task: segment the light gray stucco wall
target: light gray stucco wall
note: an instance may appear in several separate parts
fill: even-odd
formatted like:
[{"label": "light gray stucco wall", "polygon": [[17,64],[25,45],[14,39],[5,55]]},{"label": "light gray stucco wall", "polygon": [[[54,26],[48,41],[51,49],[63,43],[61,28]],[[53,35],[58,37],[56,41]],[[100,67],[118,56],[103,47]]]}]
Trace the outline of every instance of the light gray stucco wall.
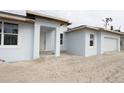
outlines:
[{"label": "light gray stucco wall", "polygon": [[[39,45],[40,39],[40,29],[37,29],[41,27],[39,26],[44,26],[51,27],[55,28],[55,37],[54,35],[55,39],[55,43],[54,47],[55,45],[54,52],[56,56],[60,56],[60,50],[62,50],[64,46],[61,47],[60,44],[60,33],[65,32],[63,31],[67,31],[67,25],[63,23],[54,21],[54,20],[45,19],[40,17],[36,17],[35,25],[36,27],[34,31],[35,32],[34,43],[35,41],[33,53],[34,53],[34,58],[33,56],[34,59],[39,58],[40,44]],[[42,56],[42,53],[41,54]]]},{"label": "light gray stucco wall", "polygon": [[33,31],[34,27],[33,24],[29,23],[25,23],[14,21],[3,20],[3,21],[13,23],[15,23],[19,25],[19,29],[17,30],[19,30],[18,39],[18,46],[0,46],[0,58],[4,59],[5,60],[10,62],[14,61],[29,60],[33,58],[33,50],[32,52],[33,48]]},{"label": "light gray stucco wall", "polygon": [[[58,30],[56,29],[59,33],[59,34],[62,33],[64,34],[65,37],[65,33],[64,32],[68,31],[67,30],[67,24],[63,24],[59,22],[54,21],[41,18],[37,17],[39,18],[36,18],[36,23],[42,26],[53,27],[58,28]],[[64,38],[63,45],[60,45],[60,48],[63,52],[65,49],[65,38],[63,37]],[[55,32],[51,33],[54,34],[54,33]],[[62,24],[62,25],[61,26],[61,24]]]},{"label": "light gray stucco wall", "polygon": [[[2,20],[8,22],[13,23],[19,24],[19,28],[18,41],[18,46],[10,46],[6,47],[4,46],[0,46],[0,58],[2,59],[10,62],[15,61],[28,60],[35,59],[40,57],[40,26],[56,27],[54,28],[57,30],[53,31],[54,33],[49,34],[47,42],[47,49],[49,49],[54,51],[56,56],[59,56],[60,54],[60,33],[64,33],[64,31],[67,31],[67,25],[65,24],[61,25],[61,22],[55,22],[57,21],[42,18],[36,17],[35,23],[33,24],[34,23],[29,23],[14,21]],[[49,42],[51,42],[49,36],[54,40],[56,41],[53,41],[54,45],[52,43],[50,47],[49,44],[50,44]],[[55,47],[54,50],[53,49],[53,47]],[[2,19],[0,19],[1,22]],[[63,44],[62,48],[64,46]],[[56,39],[53,39],[54,38]]]},{"label": "light gray stucco wall", "polygon": [[[98,40],[97,35],[97,31],[89,30],[86,29],[85,32],[86,33],[85,36],[85,56],[88,56],[97,55],[97,41],[98,43],[97,38]],[[94,36],[94,46],[90,46],[90,41],[89,43],[90,39],[90,34],[93,34]]]},{"label": "light gray stucco wall", "polygon": [[78,55],[84,56],[85,54],[85,32],[81,31],[74,31],[72,32],[66,33],[66,39],[65,37],[66,41],[66,52]]},{"label": "light gray stucco wall", "polygon": [[[103,43],[105,42],[104,39],[105,37],[117,39],[117,51],[120,51],[120,35],[119,34],[115,34],[110,32],[105,31],[107,32],[103,31],[100,31],[86,30],[86,42],[85,40],[86,43],[85,52],[86,50],[85,55],[85,56],[89,56],[102,54],[105,53],[104,48],[105,44]],[[92,47],[89,46],[89,40],[90,34],[94,34],[95,35],[95,39],[94,46]],[[108,47],[110,47],[109,45]],[[107,48],[107,45],[106,46]]]},{"label": "light gray stucco wall", "polygon": [[65,24],[61,26],[60,34],[61,32],[63,35],[63,44],[61,45],[60,46],[61,51],[65,51],[66,49],[65,50],[66,44],[66,39],[65,41],[66,37],[66,36],[65,32],[67,31],[67,24]]},{"label": "light gray stucco wall", "polygon": [[101,53],[101,46],[102,40],[101,42],[102,37],[101,39],[102,36],[101,32],[102,33],[101,31],[98,32],[97,33],[97,55],[100,55]]},{"label": "light gray stucco wall", "polygon": [[[104,41],[105,43],[104,38],[105,37],[113,38],[117,39],[117,51],[120,51],[120,35],[118,34],[116,34],[108,32],[102,31],[98,31],[87,29],[83,29],[83,32],[82,30],[78,31],[74,31],[66,33],[66,51],[73,54],[86,56],[90,56],[102,54],[105,52],[104,49],[104,44],[105,46]],[[90,34],[94,34],[94,46],[90,46]]]}]

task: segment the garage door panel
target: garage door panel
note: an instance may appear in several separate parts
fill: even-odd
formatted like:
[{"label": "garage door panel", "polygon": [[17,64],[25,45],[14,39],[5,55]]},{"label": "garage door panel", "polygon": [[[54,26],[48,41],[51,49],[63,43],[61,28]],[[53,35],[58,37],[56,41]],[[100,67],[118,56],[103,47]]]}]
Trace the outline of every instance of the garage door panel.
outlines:
[{"label": "garage door panel", "polygon": [[117,39],[115,38],[104,37],[104,52],[115,51],[117,51]]}]

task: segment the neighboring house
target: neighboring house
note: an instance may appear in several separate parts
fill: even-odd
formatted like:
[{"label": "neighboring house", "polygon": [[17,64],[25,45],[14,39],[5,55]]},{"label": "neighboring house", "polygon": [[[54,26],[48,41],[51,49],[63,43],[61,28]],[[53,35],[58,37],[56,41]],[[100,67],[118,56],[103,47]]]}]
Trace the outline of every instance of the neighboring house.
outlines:
[{"label": "neighboring house", "polygon": [[[0,59],[2,59],[9,62],[14,61],[29,60],[39,58],[44,52],[45,51],[51,51],[56,56],[60,56],[60,50],[64,51],[64,35],[64,31],[67,31],[67,26],[71,23],[67,20],[50,16],[38,13],[31,11],[26,11],[26,16],[24,16],[8,13],[4,12],[0,12]],[[60,39],[61,37],[61,41]]]},{"label": "neighboring house", "polygon": [[106,53],[104,52],[120,51],[120,36],[124,35],[123,33],[115,31],[109,30],[104,29],[99,27],[95,27],[83,25],[69,30],[66,32],[66,50],[69,54],[70,53],[83,56],[89,56],[101,54]]}]

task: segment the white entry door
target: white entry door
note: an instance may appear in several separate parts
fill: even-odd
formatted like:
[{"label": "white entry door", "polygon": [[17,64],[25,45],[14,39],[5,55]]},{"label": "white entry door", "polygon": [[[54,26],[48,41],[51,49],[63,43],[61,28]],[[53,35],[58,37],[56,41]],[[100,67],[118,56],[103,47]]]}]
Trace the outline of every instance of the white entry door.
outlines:
[{"label": "white entry door", "polygon": [[117,45],[118,41],[116,38],[104,37],[104,52],[106,52],[117,51],[118,46],[117,48],[118,43]]}]

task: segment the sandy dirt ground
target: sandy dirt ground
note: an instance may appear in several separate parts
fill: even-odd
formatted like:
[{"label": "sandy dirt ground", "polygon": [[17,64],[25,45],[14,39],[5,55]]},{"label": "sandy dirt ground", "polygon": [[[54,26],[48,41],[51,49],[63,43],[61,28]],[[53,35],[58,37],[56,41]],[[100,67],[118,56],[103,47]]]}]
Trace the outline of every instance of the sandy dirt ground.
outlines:
[{"label": "sandy dirt ground", "polygon": [[106,54],[102,55],[89,57],[85,58],[85,57],[71,55],[63,54],[62,53],[61,57],[55,57],[50,55],[44,56],[39,59],[31,61],[20,62],[12,63],[1,63],[0,61],[0,82],[11,83],[9,82],[16,83],[14,82],[25,83],[31,83],[35,82],[38,83],[42,82],[51,83],[110,83],[108,82],[115,83],[124,83],[124,52],[121,52],[119,53]]}]

